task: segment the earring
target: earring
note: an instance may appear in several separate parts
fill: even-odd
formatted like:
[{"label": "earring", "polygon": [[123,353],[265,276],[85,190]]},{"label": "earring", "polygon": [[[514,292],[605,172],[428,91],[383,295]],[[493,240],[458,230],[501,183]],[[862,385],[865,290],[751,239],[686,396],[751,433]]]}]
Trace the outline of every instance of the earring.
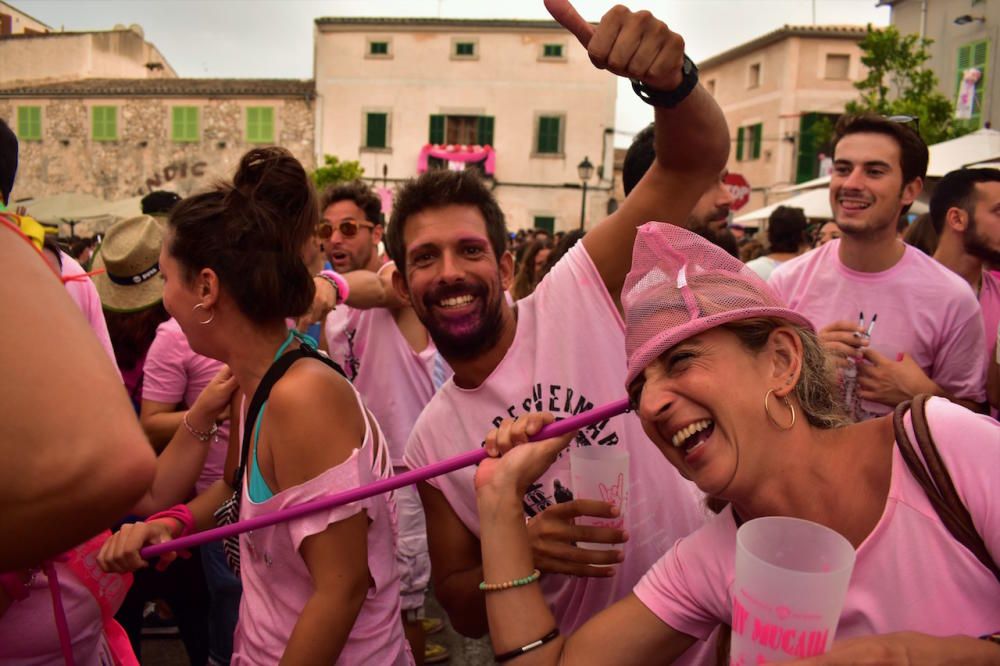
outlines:
[{"label": "earring", "polygon": [[[200,324],[205,325],[210,324],[214,319],[214,310],[210,315],[208,319],[204,321],[199,321]],[[193,310],[196,311],[204,308],[203,304],[199,303],[194,306]]]},{"label": "earring", "polygon": [[774,393],[775,389],[772,388],[768,390],[764,397],[764,408],[767,416],[771,423],[781,430],[786,431],[794,427],[796,420],[796,413],[793,405],[787,396],[787,395],[781,398],[786,407],[791,411],[791,421],[787,426],[783,426],[774,418],[769,409],[769,397]]}]

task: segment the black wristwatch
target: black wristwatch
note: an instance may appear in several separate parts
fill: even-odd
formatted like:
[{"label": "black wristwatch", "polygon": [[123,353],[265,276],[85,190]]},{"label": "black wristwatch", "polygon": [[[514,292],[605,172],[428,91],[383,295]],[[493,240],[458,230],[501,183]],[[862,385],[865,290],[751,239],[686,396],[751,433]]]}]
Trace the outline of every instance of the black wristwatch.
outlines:
[{"label": "black wristwatch", "polygon": [[699,79],[697,66],[685,54],[682,69],[683,78],[679,86],[671,91],[665,91],[655,90],[636,80],[632,80],[633,89],[640,99],[652,106],[666,108],[673,108],[689,96],[697,85]]}]

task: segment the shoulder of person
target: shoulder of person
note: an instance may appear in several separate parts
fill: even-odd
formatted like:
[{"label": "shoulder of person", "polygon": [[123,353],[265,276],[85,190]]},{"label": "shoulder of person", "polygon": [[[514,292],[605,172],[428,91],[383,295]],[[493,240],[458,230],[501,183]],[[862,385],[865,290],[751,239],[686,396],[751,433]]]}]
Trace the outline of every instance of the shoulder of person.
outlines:
[{"label": "shoulder of person", "polygon": [[356,405],[357,401],[354,390],[346,378],[329,366],[315,359],[303,358],[292,364],[283,377],[274,384],[268,399],[268,409],[272,414],[291,415],[310,413],[317,410],[330,413],[341,419],[347,415],[341,411],[346,407]]},{"label": "shoulder of person", "polygon": [[[944,305],[949,305],[960,307],[969,313],[979,310],[979,303],[975,292],[964,278],[921,251],[911,246],[907,246],[905,258],[910,262],[910,271],[919,272],[919,279],[911,279],[906,282],[910,289],[926,289],[933,292],[935,299]],[[946,292],[947,297],[942,297],[942,292]]]}]

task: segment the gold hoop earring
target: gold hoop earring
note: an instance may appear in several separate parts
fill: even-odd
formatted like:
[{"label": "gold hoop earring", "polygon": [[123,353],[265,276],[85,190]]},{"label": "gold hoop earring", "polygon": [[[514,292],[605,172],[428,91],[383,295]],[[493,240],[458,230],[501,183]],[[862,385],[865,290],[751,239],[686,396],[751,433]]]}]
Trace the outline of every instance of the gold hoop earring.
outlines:
[{"label": "gold hoop earring", "polygon": [[[204,321],[198,321],[202,325],[207,325],[211,323],[214,319],[214,311],[212,311],[208,319]],[[200,309],[204,309],[203,304],[199,303],[194,306],[193,310],[196,311]]]},{"label": "gold hoop earring", "polygon": [[791,411],[791,421],[787,426],[783,426],[774,418],[769,409],[768,398],[774,393],[775,389],[772,388],[768,390],[764,397],[764,407],[766,415],[773,425],[779,429],[785,431],[789,430],[795,425],[796,419],[796,413],[794,406],[786,395],[781,398],[786,407]]}]

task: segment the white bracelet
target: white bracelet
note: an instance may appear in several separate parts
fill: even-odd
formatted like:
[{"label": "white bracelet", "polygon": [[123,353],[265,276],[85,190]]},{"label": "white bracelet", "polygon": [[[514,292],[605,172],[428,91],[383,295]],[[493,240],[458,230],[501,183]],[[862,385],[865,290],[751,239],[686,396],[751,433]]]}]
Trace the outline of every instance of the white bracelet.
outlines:
[{"label": "white bracelet", "polygon": [[200,431],[194,428],[188,421],[188,412],[185,413],[182,420],[183,424],[190,434],[203,443],[207,443],[218,433],[218,424],[213,422],[213,423],[209,431]]}]

